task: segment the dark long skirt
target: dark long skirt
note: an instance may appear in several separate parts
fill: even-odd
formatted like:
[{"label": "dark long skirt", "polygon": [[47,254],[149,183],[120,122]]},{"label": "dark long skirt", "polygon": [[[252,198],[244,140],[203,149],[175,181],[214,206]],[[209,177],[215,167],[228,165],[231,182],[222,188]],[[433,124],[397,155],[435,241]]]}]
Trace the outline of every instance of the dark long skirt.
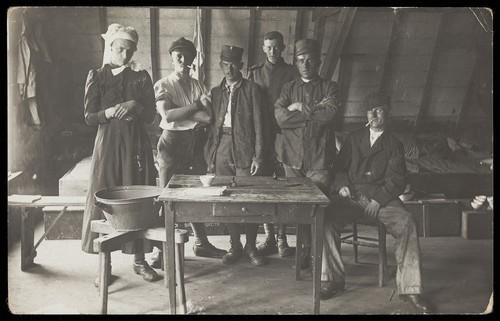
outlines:
[{"label": "dark long skirt", "polygon": [[[82,238],[82,250],[88,253],[96,253],[93,249],[93,241],[99,235],[91,231],[90,221],[105,218],[101,210],[94,206],[95,200],[95,192],[103,188],[127,185],[156,185],[156,171],[149,137],[143,123],[138,121],[126,121],[113,118],[109,123],[99,125],[95,141],[91,166],[91,174],[83,219]],[[121,248],[123,252],[128,254],[152,252],[152,245],[146,240],[130,241]]]}]

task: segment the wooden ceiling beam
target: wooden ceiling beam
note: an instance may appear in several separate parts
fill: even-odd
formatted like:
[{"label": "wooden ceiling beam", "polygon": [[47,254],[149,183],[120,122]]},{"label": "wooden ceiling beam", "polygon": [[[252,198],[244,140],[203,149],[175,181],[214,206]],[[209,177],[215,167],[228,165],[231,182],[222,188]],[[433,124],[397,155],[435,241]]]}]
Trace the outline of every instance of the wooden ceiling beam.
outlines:
[{"label": "wooden ceiling beam", "polygon": [[333,33],[332,37],[320,74],[322,78],[328,80],[332,78],[334,72],[340,56],[344,49],[344,45],[348,37],[349,33],[357,8],[353,7],[354,8],[345,8],[341,9],[339,16],[339,21],[338,26]]},{"label": "wooden ceiling beam", "polygon": [[315,22],[314,33],[313,38],[319,42],[319,49],[320,55],[322,52],[322,45],[324,36],[324,32],[327,16],[323,15],[321,15]]},{"label": "wooden ceiling beam", "polygon": [[385,60],[383,68],[382,73],[379,89],[380,92],[389,92],[389,83],[391,79],[392,66],[394,59],[394,49],[396,40],[398,36],[401,25],[401,12],[397,10],[394,14],[394,19],[392,24],[391,35]]},{"label": "wooden ceiling beam", "polygon": [[440,13],[440,21],[436,35],[430,62],[423,91],[418,104],[418,109],[414,124],[413,132],[416,133],[421,129],[423,120],[425,119],[430,101],[430,94],[435,73],[438,57],[438,50],[444,33],[444,29],[448,16],[448,12]]},{"label": "wooden ceiling beam", "polygon": [[466,94],[464,97],[463,103],[462,104],[457,112],[457,117],[455,125],[455,130],[457,130],[461,127],[463,120],[464,111],[467,107],[470,104],[473,91],[477,73],[478,65],[478,60],[477,54],[475,60],[474,64],[468,84]]}]

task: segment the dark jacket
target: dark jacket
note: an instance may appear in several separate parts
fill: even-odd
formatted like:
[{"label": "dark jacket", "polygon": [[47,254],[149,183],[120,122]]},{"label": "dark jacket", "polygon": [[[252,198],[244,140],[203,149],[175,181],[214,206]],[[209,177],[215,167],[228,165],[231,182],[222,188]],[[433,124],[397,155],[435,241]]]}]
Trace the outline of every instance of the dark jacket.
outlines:
[{"label": "dark jacket", "polygon": [[335,161],[334,168],[335,177],[334,184],[334,189],[338,190],[343,186],[348,186],[352,190],[354,189],[360,191],[370,199],[376,200],[383,208],[389,201],[397,199],[404,192],[405,186],[405,178],[407,173],[403,145],[396,137],[386,130],[382,134],[375,142],[371,148],[369,137],[370,133],[368,128],[350,133],[347,137]]},{"label": "dark jacket", "polygon": [[274,64],[271,63],[266,59],[265,63],[252,66],[249,73],[248,79],[256,83],[261,87],[264,101],[263,102],[263,118],[266,125],[264,139],[266,139],[266,147],[272,150],[265,154],[269,156],[275,155],[274,148],[276,134],[281,131],[280,130],[274,115],[274,104],[279,97],[284,84],[295,79],[295,78],[299,76],[296,68],[292,65],[286,64],[282,57]]},{"label": "dark jacket", "polygon": [[[262,109],[262,100],[260,87],[256,84],[246,79],[242,79],[239,87],[235,88],[232,107],[232,125],[233,151],[235,158],[235,164],[237,168],[247,168],[251,166],[252,161],[262,162],[264,149],[263,142]],[[210,110],[212,122],[208,128],[208,140],[205,149],[205,157],[208,165],[212,170],[215,165],[215,153],[218,147],[222,133],[222,128],[228,104],[229,93],[226,87],[226,82],[224,78],[220,85],[211,89],[212,103]]]},{"label": "dark jacket", "polygon": [[[297,169],[314,170],[327,169],[331,168],[336,153],[335,140],[335,134],[333,126],[333,121],[339,109],[338,92],[337,83],[317,78],[307,83],[298,78],[284,85],[279,98],[275,104],[275,115],[277,122],[281,129],[281,134],[277,134],[275,146],[279,161],[287,165]],[[305,104],[301,112],[297,111],[288,111],[287,107],[296,102],[301,102]]]}]

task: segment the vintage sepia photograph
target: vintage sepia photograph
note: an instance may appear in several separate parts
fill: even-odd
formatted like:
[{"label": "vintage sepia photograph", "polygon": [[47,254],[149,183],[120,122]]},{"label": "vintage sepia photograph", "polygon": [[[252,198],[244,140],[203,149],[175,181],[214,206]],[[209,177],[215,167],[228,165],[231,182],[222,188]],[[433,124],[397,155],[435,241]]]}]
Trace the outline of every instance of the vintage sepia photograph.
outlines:
[{"label": "vintage sepia photograph", "polygon": [[299,7],[122,6],[118,7],[15,6],[7,8],[7,91],[8,243],[5,305],[11,316],[36,315],[449,315],[493,314],[493,9],[485,7]]}]

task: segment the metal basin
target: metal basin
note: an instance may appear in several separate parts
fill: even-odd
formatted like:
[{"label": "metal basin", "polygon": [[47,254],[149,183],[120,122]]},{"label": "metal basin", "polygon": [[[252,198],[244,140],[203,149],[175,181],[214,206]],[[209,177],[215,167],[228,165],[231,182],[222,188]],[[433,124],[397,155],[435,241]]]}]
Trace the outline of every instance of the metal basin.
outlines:
[{"label": "metal basin", "polygon": [[113,228],[118,231],[134,231],[153,227],[158,220],[160,208],[162,204],[157,199],[161,192],[161,188],[143,185],[132,185],[128,186],[120,186],[105,188],[98,191],[94,194],[96,201],[94,205],[102,210],[106,218]]}]

